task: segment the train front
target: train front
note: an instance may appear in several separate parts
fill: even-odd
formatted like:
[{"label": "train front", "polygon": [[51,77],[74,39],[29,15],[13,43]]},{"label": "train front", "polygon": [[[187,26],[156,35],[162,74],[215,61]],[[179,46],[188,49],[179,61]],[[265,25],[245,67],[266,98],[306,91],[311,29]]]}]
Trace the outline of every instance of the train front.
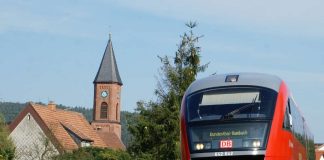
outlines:
[{"label": "train front", "polygon": [[275,105],[277,97],[276,86],[280,84],[279,79],[260,74],[239,74],[237,75],[227,75],[213,76],[193,83],[188,89],[183,101],[181,112],[181,145],[182,159],[202,159],[225,160],[253,160],[264,159],[271,124],[273,117]]}]

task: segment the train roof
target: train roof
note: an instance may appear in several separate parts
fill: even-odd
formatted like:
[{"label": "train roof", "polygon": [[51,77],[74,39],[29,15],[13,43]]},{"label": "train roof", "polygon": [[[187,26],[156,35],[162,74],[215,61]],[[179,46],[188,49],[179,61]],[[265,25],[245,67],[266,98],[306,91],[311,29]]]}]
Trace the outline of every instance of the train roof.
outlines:
[{"label": "train roof", "polygon": [[[197,91],[205,89],[218,87],[235,86],[256,86],[263,87],[275,90],[275,91],[279,92],[280,84],[281,86],[282,81],[283,80],[278,77],[273,75],[258,73],[233,73],[229,74],[222,74],[209,76],[209,77],[194,81],[189,87],[186,92],[187,95]],[[226,82],[226,79],[231,76],[233,77],[237,77],[237,81],[233,82]]]}]

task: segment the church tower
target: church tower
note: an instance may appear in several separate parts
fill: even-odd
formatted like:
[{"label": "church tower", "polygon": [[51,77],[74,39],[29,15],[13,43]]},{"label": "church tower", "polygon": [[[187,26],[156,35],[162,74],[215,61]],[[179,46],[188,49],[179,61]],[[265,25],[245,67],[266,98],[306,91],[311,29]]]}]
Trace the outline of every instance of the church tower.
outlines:
[{"label": "church tower", "polygon": [[[119,73],[113,48],[112,44],[111,35],[109,35],[109,39],[98,71],[93,83],[94,83],[94,96],[93,117],[93,121],[91,124],[93,127],[102,138],[107,140],[106,144],[107,143],[117,143],[115,142],[108,142],[117,138],[123,146],[121,139],[121,125],[120,120],[121,96],[120,98],[121,92],[121,88],[123,84],[121,79]],[[111,137],[115,135],[115,138]],[[111,147],[114,148],[114,146]]]}]

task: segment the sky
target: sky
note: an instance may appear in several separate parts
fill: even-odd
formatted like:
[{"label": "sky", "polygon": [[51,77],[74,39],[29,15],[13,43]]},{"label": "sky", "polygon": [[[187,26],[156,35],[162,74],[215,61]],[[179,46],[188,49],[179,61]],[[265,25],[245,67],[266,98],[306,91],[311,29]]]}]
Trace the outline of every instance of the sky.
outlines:
[{"label": "sky", "polygon": [[324,143],[324,129],[321,125],[324,111],[322,100],[324,96],[324,18],[324,1],[318,0],[305,1],[301,0],[273,0],[269,1],[249,0],[245,1],[237,0],[224,1],[206,0],[158,0],[154,1],[146,0],[80,0],[68,1],[60,0],[52,1],[30,0],[1,0],[0,8],[0,101],[21,102],[33,101],[46,103],[50,101],[69,106],[80,106],[89,108],[93,106],[93,81],[96,74],[110,34],[112,34],[112,40],[119,70],[123,82],[122,97],[122,110],[133,111],[136,107],[136,102],[142,100],[147,101],[155,99],[154,93],[159,75],[159,68],[161,64],[157,56],[173,56],[180,41],[180,35],[189,30],[184,24],[190,21],[197,21],[199,26],[193,30],[196,35],[203,35],[198,44],[202,47],[201,58],[202,63],[209,63],[208,69],[203,73],[199,74],[197,78],[203,78],[216,73],[256,72],[272,74],[281,77],[288,85],[308,124],[315,136],[315,141]]}]

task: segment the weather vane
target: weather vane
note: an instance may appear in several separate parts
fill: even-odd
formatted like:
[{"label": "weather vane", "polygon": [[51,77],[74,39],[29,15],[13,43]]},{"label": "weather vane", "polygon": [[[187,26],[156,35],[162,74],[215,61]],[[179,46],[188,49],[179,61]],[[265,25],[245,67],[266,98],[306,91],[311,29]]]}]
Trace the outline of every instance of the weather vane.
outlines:
[{"label": "weather vane", "polygon": [[109,39],[111,39],[111,25],[109,25],[108,29],[109,27]]}]

